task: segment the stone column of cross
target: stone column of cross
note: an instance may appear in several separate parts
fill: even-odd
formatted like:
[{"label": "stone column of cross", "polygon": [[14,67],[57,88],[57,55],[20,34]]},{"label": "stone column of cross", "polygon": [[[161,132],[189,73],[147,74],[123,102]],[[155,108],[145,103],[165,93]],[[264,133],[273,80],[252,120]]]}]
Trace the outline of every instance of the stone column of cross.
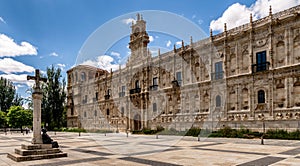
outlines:
[{"label": "stone column of cross", "polygon": [[41,107],[42,93],[40,87],[40,81],[46,82],[48,80],[45,78],[40,77],[40,73],[38,69],[36,69],[35,72],[35,76],[27,76],[27,80],[35,80],[35,84],[33,94],[32,92],[33,104],[33,133],[32,144],[42,144],[41,129]]}]

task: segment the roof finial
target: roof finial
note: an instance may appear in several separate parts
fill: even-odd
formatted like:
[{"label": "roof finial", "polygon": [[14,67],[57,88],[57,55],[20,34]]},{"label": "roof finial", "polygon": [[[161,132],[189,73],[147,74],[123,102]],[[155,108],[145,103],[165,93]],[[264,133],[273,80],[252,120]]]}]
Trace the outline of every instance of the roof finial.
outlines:
[{"label": "roof finial", "polygon": [[158,50],[158,56],[160,56],[160,47]]},{"label": "roof finial", "polygon": [[251,12],[250,14],[250,23],[254,22],[253,21],[253,17]]},{"label": "roof finial", "polygon": [[190,37],[190,45],[192,45],[193,41],[193,39],[191,35]]},{"label": "roof finial", "polygon": [[224,32],[228,31],[227,30],[227,25],[228,24],[224,23]]},{"label": "roof finial", "polygon": [[174,46],[173,51],[176,52],[176,45],[174,43]]},{"label": "roof finial", "polygon": [[272,6],[270,4],[269,11],[269,16],[273,15],[272,14]]},{"label": "roof finial", "polygon": [[182,48],[184,48],[184,41],[182,39]]},{"label": "roof finial", "polygon": [[141,13],[141,20],[143,20],[143,15]]},{"label": "roof finial", "polygon": [[210,30],[210,37],[214,36],[213,35],[213,32],[211,28]]},{"label": "roof finial", "polygon": [[140,19],[140,15],[141,14],[137,13],[137,21],[141,20]]}]

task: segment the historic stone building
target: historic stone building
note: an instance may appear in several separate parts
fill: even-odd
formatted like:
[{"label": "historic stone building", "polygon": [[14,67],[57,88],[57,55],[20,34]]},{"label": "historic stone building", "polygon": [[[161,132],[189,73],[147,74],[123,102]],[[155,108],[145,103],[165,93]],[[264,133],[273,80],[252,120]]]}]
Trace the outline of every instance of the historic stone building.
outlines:
[{"label": "historic stone building", "polygon": [[158,56],[152,57],[147,48],[149,41],[149,37],[146,30],[146,22],[137,14],[137,21],[131,27],[129,47],[131,51],[131,55],[125,67],[113,72],[83,65],[76,66],[68,71],[68,109],[67,114],[69,127],[80,127],[93,130],[139,130],[143,128],[154,128],[161,126],[178,130],[183,130],[193,126],[204,128],[218,128],[226,125],[237,128],[243,126],[254,129],[261,129],[263,122],[267,128],[281,128],[294,129],[300,127],[300,5],[272,15],[271,7],[268,17],[253,21],[251,15],[247,24],[228,30],[224,24],[224,32],[216,35],[210,34],[209,38],[199,41],[193,42],[192,37],[188,46],[182,41],[182,46],[164,54],[160,54],[158,49]]}]

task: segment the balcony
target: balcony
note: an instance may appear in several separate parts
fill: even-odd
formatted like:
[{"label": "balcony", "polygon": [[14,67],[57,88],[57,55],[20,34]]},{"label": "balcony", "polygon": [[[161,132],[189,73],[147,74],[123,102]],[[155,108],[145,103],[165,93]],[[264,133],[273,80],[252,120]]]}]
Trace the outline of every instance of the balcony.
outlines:
[{"label": "balcony", "polygon": [[211,80],[219,80],[224,78],[224,71],[219,71],[221,72],[211,73]]},{"label": "balcony", "polygon": [[124,97],[125,96],[125,92],[119,92],[119,97]]},{"label": "balcony", "polygon": [[252,73],[254,73],[264,71],[269,70],[270,62],[263,62],[265,63],[253,64],[252,67]]},{"label": "balcony", "polygon": [[154,91],[158,89],[158,85],[154,85],[150,86],[150,91]]},{"label": "balcony", "polygon": [[110,99],[110,95],[106,95],[104,96],[105,100],[106,100]]},{"label": "balcony", "polygon": [[130,89],[130,94],[140,93],[141,92],[141,88],[136,88],[134,89]]}]

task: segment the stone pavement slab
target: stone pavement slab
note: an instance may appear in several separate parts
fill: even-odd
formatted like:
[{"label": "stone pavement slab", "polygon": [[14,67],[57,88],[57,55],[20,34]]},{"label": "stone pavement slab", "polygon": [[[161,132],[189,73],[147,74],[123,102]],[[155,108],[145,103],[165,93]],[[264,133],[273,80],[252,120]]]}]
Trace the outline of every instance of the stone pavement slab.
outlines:
[{"label": "stone pavement slab", "polygon": [[64,158],[39,160],[35,161],[15,162],[7,158],[7,153],[13,152],[15,148],[19,147],[22,144],[26,144],[30,143],[32,134],[24,135],[18,133],[14,133],[6,135],[0,132],[0,166],[14,165],[18,166],[41,165],[49,166],[50,165],[117,165],[164,165],[168,166],[181,165],[220,165],[224,166],[239,165],[245,166],[250,165],[300,165],[300,141],[292,140],[265,140],[265,145],[260,145],[260,139],[200,138],[199,143],[196,137],[158,136],[157,140],[155,135],[129,135],[127,138],[125,133],[110,133],[105,135],[101,134],[81,133],[80,137],[78,133],[58,132],[47,132],[51,137],[58,142],[62,151],[68,153],[68,157]]}]

